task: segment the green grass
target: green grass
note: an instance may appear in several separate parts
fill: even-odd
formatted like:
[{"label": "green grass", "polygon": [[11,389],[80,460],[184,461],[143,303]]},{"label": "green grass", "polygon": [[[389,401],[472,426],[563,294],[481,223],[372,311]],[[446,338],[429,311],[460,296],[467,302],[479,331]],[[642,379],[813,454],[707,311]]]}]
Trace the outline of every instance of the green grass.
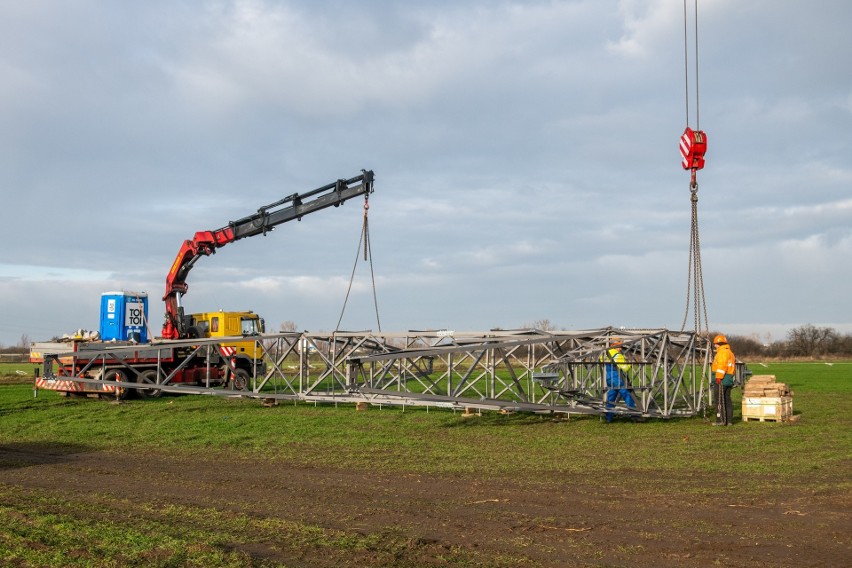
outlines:
[{"label": "green grass", "polygon": [[[81,508],[80,501],[40,495],[13,488],[4,488],[4,502],[0,506],[0,527],[4,528],[0,541],[0,561],[5,565],[19,563],[36,566],[258,566],[248,553],[232,549],[233,535],[246,534],[261,542],[267,542],[276,553],[297,558],[308,548],[321,554],[324,550],[343,550],[356,559],[360,551],[369,551],[372,560],[388,564],[400,551],[417,545],[402,536],[384,533],[380,535],[358,535],[299,522],[217,510],[212,508],[194,508],[172,504],[152,504],[144,505],[120,499],[95,498]],[[104,515],[113,518],[109,524],[99,521]]]},{"label": "green grass", "polygon": [[34,365],[30,363],[10,363],[2,362],[0,365],[0,384],[7,384],[21,382],[32,382],[34,374]]},{"label": "green grass", "polygon": [[[356,566],[359,553],[369,553],[370,561],[382,565],[390,564],[400,553],[419,545],[407,538],[387,531],[373,535],[358,535],[299,522],[207,508],[195,508],[172,504],[145,504],[96,496],[81,507],[80,501],[41,495],[15,488],[3,488],[4,503],[0,504],[0,560],[3,565],[66,566],[231,566],[235,567],[263,565],[233,544],[236,535],[250,535],[257,541],[265,543],[277,555],[297,559],[308,551],[312,554],[323,554],[327,551],[345,551]],[[447,560],[462,566],[471,555],[449,551]]]},{"label": "green grass", "polygon": [[[719,490],[694,481],[694,475],[723,475],[732,481],[723,490],[745,498],[765,489],[766,483],[817,490],[830,486],[850,489],[852,437],[852,363],[775,363],[750,366],[755,374],[773,374],[794,390],[794,411],[801,419],[793,424],[748,422],[729,428],[711,428],[703,418],[606,423],[595,417],[575,417],[565,422],[538,415],[485,413],[469,419],[451,411],[388,407],[357,413],[352,405],[287,404],[267,409],[254,401],[198,396],[167,397],[114,404],[96,399],[67,399],[45,390],[35,398],[30,384],[0,385],[0,444],[115,452],[153,453],[207,459],[220,455],[336,469],[467,476],[490,479],[525,479],[525,483],[550,485],[568,474],[593,478],[617,473],[648,480],[648,492],[676,489],[685,494],[705,494]],[[297,523],[206,509],[167,506],[135,516],[129,503],[127,521],[99,522],[122,502],[94,496],[87,502],[26,491],[0,482],[0,564],[31,566],[149,565],[156,566],[251,566],[256,561],[244,552],[227,548],[228,534],[250,534],[263,541],[266,535],[294,555],[306,546],[333,554],[355,554],[362,549],[391,563],[399,551],[416,545],[402,537],[349,534]],[[477,564],[470,552],[447,551],[448,565]],[[734,402],[739,416],[741,389],[735,389]],[[0,470],[17,464],[0,462]]]},{"label": "green grass", "polygon": [[[658,469],[660,455],[666,455],[666,469],[674,473],[688,472],[703,462],[702,468],[731,473],[768,473],[793,476],[838,466],[852,449],[852,364],[777,364],[753,367],[756,374],[774,374],[794,390],[794,411],[802,417],[796,425],[748,422],[722,432],[708,431],[703,419],[654,420],[643,424],[621,423],[606,425],[597,418],[583,417],[560,423],[538,415],[485,413],[472,419],[449,411],[391,407],[355,413],[352,405],[283,404],[271,409],[246,400],[189,396],[130,401],[117,405],[94,399],[66,399],[46,390],[34,399],[30,385],[0,386],[0,443],[18,442],[75,444],[83,441],[94,449],[109,451],[132,447],[158,452],[236,452],[251,456],[339,467],[382,467],[393,471],[414,470],[424,473],[474,473],[483,471],[510,476],[522,474]],[[517,453],[522,447],[525,460],[506,460],[505,455]],[[735,390],[735,410],[740,407],[740,389]]]}]

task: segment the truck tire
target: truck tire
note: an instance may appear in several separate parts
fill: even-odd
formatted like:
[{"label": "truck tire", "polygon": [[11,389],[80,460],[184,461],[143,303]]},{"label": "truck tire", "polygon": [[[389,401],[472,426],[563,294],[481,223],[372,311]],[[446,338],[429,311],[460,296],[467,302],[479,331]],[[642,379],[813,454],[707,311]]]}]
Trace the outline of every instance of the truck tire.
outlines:
[{"label": "truck tire", "polygon": [[251,375],[244,369],[238,368],[232,372],[232,376],[231,383],[234,390],[246,391],[250,389]]},{"label": "truck tire", "polygon": [[[158,375],[161,379],[162,375],[155,369],[148,369],[141,373],[137,380],[138,383],[157,384],[158,382]],[[162,389],[150,388],[143,389],[141,388],[136,390],[140,398],[159,398],[162,394]]]},{"label": "truck tire", "polygon": [[[120,369],[107,369],[101,380],[120,382],[130,382],[125,372]],[[133,389],[118,387],[116,391],[112,393],[106,392],[101,394],[102,399],[103,398],[118,400],[126,400]]]}]

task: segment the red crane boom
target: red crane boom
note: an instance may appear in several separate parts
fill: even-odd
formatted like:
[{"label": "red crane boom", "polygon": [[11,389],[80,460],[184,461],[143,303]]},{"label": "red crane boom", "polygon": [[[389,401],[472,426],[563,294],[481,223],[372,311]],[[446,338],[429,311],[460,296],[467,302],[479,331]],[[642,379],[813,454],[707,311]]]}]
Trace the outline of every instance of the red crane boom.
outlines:
[{"label": "red crane boom", "polygon": [[192,239],[184,241],[166,278],[166,289],[163,298],[166,307],[165,320],[162,331],[162,337],[168,339],[186,338],[188,326],[179,299],[188,292],[187,276],[197,261],[201,258],[215,253],[217,249],[237,240],[266,233],[276,226],[331,206],[338,206],[351,198],[372,193],[374,175],[371,170],[362,170],[362,174],[349,179],[342,179],[302,194],[293,194],[274,203],[259,208],[256,213],[232,222],[226,226],[215,230],[197,232]]}]

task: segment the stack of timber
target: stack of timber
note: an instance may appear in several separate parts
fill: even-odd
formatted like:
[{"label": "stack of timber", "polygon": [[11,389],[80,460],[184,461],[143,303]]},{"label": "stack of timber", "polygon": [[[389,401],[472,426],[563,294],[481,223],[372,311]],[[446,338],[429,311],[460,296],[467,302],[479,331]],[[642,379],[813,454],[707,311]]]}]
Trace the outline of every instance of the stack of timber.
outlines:
[{"label": "stack of timber", "polygon": [[761,420],[784,421],[791,420],[793,415],[792,394],[788,386],[784,383],[777,382],[775,375],[755,375],[745,384],[742,403],[742,413],[743,421],[754,420]]}]

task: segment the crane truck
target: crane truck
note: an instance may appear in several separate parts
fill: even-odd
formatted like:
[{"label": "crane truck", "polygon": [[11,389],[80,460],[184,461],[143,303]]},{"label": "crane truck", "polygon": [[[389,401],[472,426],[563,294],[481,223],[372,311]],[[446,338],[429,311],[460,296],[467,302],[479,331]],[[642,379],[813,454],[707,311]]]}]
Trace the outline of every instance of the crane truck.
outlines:
[{"label": "crane truck", "polygon": [[[160,337],[149,342],[147,336],[147,294],[130,292],[104,293],[101,304],[101,330],[117,327],[124,336],[101,337],[96,341],[76,336],[65,342],[35,343],[31,346],[30,361],[44,366],[43,373],[36,381],[36,386],[65,394],[74,393],[114,396],[121,399],[134,390],[144,397],[160,395],[157,385],[170,384],[230,386],[245,390],[251,377],[265,373],[262,348],[256,339],[264,330],[264,320],[253,312],[205,312],[186,314],[180,300],[188,291],[187,276],[200,258],[213,254],[220,248],[243,238],[267,234],[279,225],[363,195],[368,199],[373,190],[374,173],[363,169],[360,175],[347,179],[341,179],[305,193],[295,193],[260,208],[254,213],[215,230],[196,232],[193,238],[184,241],[166,277],[165,302],[165,319]],[[197,344],[207,338],[222,338],[213,352],[199,349]],[[115,386],[122,382],[152,384],[150,388],[127,389]]]}]

